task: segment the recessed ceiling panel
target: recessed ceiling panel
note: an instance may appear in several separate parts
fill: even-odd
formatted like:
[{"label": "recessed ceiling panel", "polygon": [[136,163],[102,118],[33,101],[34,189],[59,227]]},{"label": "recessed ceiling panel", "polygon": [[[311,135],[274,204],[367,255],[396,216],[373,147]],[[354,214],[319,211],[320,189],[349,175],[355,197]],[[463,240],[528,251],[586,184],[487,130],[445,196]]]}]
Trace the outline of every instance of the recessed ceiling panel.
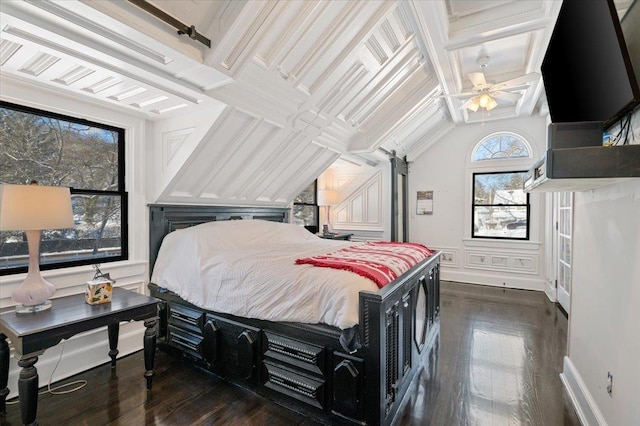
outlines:
[{"label": "recessed ceiling panel", "polygon": [[514,2],[514,0],[500,0],[492,1],[488,0],[480,1],[458,0],[448,0],[446,3],[449,21],[453,21],[487,11],[498,8],[505,5],[505,4]]},{"label": "recessed ceiling panel", "polygon": [[[531,33],[523,33],[508,37],[484,42],[474,45],[459,49],[455,52],[460,65],[460,72],[463,77],[463,87],[470,87],[471,84],[466,77],[469,73],[478,72],[484,72],[486,79],[494,83],[498,82],[495,78],[502,75],[506,75],[512,73],[520,73],[525,74],[530,51],[531,37]],[[478,63],[478,58],[489,56],[487,64],[483,69]]]}]

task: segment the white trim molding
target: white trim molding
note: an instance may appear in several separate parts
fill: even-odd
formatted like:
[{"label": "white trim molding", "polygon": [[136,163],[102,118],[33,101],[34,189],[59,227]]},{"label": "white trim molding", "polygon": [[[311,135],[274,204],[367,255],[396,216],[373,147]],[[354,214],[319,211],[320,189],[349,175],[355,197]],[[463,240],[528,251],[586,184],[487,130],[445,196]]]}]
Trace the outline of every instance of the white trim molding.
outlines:
[{"label": "white trim molding", "polygon": [[587,426],[607,426],[607,423],[582,379],[579,373],[569,357],[565,355],[563,365],[563,372],[559,375],[567,391],[582,425]]}]

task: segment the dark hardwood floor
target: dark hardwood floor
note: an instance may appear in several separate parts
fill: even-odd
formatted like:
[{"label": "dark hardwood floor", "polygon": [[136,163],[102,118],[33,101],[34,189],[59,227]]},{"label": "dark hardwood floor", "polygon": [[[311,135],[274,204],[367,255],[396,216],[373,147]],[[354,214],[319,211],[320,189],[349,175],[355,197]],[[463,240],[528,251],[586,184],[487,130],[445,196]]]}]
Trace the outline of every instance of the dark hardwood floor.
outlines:
[{"label": "dark hardwood floor", "polygon": [[420,379],[416,382],[397,424],[406,425],[533,425],[547,426],[581,425],[559,377],[566,349],[567,319],[555,304],[549,302],[544,293],[465,284],[442,282],[440,347],[438,359],[432,368],[422,372]]},{"label": "dark hardwood floor", "polygon": [[[551,426],[580,424],[565,393],[559,377],[566,348],[567,319],[542,293],[454,283],[442,282],[441,327],[437,356],[428,369],[423,371],[404,402],[396,425],[532,425]],[[152,391],[147,393],[143,376],[142,351],[119,360],[115,371],[106,364],[66,380],[86,379],[90,383],[86,387],[70,395],[40,395],[38,406],[39,425],[288,425],[317,425],[315,421],[278,406],[255,394],[231,385],[211,375],[206,375],[160,350],[156,357],[156,372]],[[20,418],[18,405],[9,405],[1,425],[20,425]]]}]

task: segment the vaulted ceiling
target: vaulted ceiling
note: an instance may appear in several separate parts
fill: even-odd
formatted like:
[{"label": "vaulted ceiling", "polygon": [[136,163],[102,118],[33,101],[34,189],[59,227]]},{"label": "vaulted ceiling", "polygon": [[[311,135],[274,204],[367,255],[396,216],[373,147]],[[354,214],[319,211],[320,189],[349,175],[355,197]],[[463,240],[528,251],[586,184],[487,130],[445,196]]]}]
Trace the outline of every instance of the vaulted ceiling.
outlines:
[{"label": "vaulted ceiling", "polygon": [[[444,137],[453,126],[537,114],[543,89],[539,77],[517,87],[510,101],[499,100],[496,109],[473,112],[461,106],[466,98],[443,96],[473,90],[468,74],[482,71],[489,85],[538,72],[561,2],[550,0],[343,1],[263,1],[155,0],[149,2],[211,39],[211,48],[192,39],[127,1],[99,1],[3,0],[1,5],[0,64],[3,77],[25,80],[109,104],[158,123],[166,132],[159,135],[177,163],[162,170],[171,170],[158,194],[159,201],[220,201],[285,203],[339,157],[372,164],[380,160],[379,148],[414,158]],[[166,125],[187,117],[210,112],[209,118],[185,131]],[[215,158],[223,162],[214,167],[215,178],[201,180],[206,158]],[[175,141],[197,136],[197,140],[182,145]]]}]

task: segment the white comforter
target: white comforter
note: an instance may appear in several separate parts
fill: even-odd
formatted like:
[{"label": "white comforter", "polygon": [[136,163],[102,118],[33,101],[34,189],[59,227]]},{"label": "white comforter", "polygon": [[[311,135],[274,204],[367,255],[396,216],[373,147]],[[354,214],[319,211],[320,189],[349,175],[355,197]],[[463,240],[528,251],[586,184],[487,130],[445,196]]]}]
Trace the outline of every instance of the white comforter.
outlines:
[{"label": "white comforter", "polygon": [[299,226],[258,220],[230,221],[212,222],[172,232],[165,237],[153,270],[151,281],[159,286],[171,290],[190,303],[206,309],[245,317],[276,321],[314,323],[325,323],[343,329],[349,328],[358,323],[358,294],[360,290],[378,291],[378,287],[370,280],[348,271],[294,264],[297,258],[325,254],[355,243],[321,239]]}]

